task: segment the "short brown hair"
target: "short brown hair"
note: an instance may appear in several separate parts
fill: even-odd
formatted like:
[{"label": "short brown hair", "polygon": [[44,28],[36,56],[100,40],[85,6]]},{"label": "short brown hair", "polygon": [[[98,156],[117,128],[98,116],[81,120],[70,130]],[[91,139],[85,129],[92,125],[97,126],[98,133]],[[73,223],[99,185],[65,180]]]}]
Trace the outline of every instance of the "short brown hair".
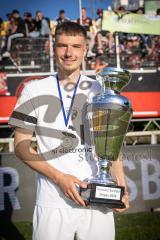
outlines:
[{"label": "short brown hair", "polygon": [[82,36],[86,39],[87,38],[87,34],[85,29],[80,25],[77,23],[69,21],[65,22],[64,22],[58,25],[57,26],[55,32],[55,38],[59,35],[65,34],[69,36],[72,35],[70,36],[74,36],[78,35]]}]

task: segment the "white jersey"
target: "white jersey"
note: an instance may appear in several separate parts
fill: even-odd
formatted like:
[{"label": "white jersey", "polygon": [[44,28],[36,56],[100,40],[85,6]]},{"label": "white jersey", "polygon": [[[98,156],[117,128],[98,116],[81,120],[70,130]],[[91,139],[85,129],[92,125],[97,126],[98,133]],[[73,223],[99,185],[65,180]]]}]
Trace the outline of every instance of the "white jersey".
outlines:
[{"label": "white jersey", "polygon": [[[21,96],[18,100],[13,113],[10,119],[9,123],[14,126],[32,130],[35,134],[37,141],[37,150],[48,163],[57,169],[65,173],[73,175],[83,181],[97,172],[96,162],[94,159],[90,143],[90,135],[88,117],[88,104],[94,95],[98,94],[101,90],[100,84],[94,79],[81,75],[76,85],[68,84],[65,87],[60,85],[56,74],[41,80],[35,80],[28,83],[23,90]],[[37,195],[36,204],[42,206],[60,208],[72,207],[76,204],[66,197],[57,185],[46,177],[38,173],[37,178]]]}]

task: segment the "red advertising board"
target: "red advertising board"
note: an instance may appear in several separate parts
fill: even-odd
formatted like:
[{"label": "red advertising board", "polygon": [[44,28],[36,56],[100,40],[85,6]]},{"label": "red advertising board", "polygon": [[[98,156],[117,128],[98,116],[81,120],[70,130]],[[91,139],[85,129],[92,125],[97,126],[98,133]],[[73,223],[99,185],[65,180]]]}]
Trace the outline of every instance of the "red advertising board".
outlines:
[{"label": "red advertising board", "polygon": [[[121,94],[129,98],[132,104],[134,113],[133,112],[133,117],[136,118],[148,118],[153,117],[155,118],[160,117],[160,73],[158,72],[148,72],[146,73],[133,73],[132,79],[131,81]],[[15,77],[9,77],[7,78],[8,86],[7,86],[10,96],[0,95],[0,123],[7,123],[10,116],[12,112],[16,102],[18,92],[23,87],[23,83],[35,79],[40,79],[44,77],[40,76],[23,77],[17,76],[13,76]]]}]

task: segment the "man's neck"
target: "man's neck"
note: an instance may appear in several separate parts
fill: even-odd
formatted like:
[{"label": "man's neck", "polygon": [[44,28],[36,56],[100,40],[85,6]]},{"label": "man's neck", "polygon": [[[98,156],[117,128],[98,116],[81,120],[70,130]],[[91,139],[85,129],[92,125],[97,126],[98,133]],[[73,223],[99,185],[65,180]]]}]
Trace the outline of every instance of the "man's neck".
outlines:
[{"label": "man's neck", "polygon": [[64,85],[70,82],[71,83],[75,83],[75,85],[80,75],[80,70],[78,70],[72,73],[67,73],[63,71],[64,72],[58,71],[58,75],[59,81],[60,81],[62,85]]}]

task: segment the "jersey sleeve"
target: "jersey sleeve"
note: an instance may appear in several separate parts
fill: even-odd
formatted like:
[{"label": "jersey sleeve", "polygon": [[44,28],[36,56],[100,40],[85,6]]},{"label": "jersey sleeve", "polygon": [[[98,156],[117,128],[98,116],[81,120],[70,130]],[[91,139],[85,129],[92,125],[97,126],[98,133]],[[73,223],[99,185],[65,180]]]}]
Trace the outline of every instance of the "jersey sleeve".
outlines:
[{"label": "jersey sleeve", "polygon": [[92,98],[97,95],[101,93],[102,91],[102,87],[98,81],[96,79],[95,81],[94,79],[93,84],[90,91],[88,95],[88,102],[91,103],[92,102]]},{"label": "jersey sleeve", "polygon": [[12,114],[9,120],[9,125],[13,126],[14,127],[19,127],[21,128],[30,130],[34,132],[35,128],[37,124],[37,120],[36,111],[34,104],[34,98],[32,98],[29,90],[26,85],[23,90],[17,101],[16,105]]}]

